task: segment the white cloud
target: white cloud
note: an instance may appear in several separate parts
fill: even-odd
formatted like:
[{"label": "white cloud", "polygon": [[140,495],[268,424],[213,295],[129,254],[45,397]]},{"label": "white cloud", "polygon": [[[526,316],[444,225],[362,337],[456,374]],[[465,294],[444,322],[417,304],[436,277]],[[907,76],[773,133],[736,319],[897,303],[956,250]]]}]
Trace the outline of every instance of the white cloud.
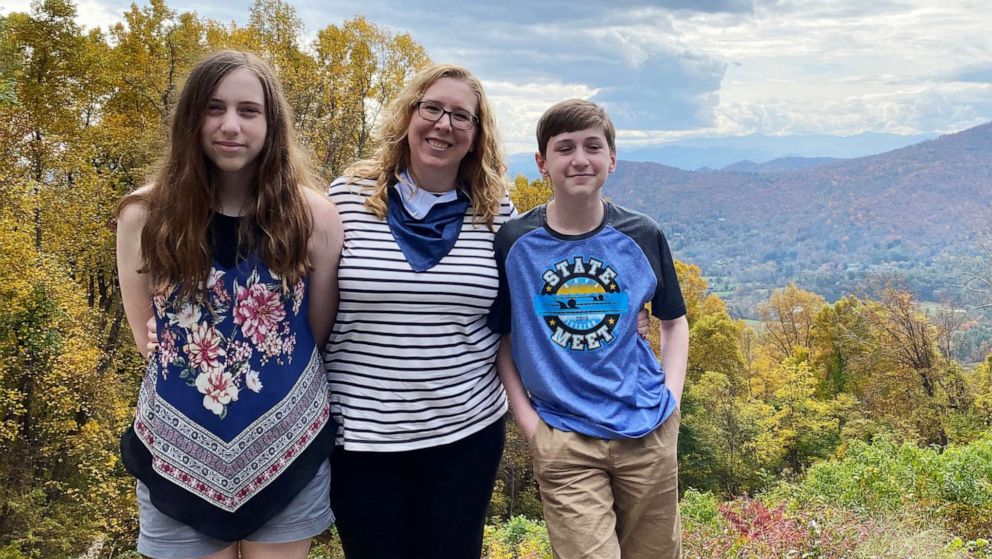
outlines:
[{"label": "white cloud", "polygon": [[105,31],[122,19],[122,14],[128,7],[124,5],[113,6],[99,0],[77,0],[76,3],[78,16],[77,21],[86,28],[91,29],[99,27]]},{"label": "white cloud", "polygon": [[936,83],[919,85],[915,88],[824,99],[813,107],[807,103],[781,97],[768,97],[757,103],[727,102],[718,108],[720,125],[737,134],[757,133],[774,134],[813,134],[826,132],[837,135],[852,135],[867,131],[910,135],[925,132],[947,133],[978,125],[988,121],[992,111],[992,84],[959,83]]},{"label": "white cloud", "polygon": [[[122,14],[129,4],[100,0],[74,0],[77,12],[76,23],[88,29],[101,28],[105,31],[114,24],[122,20]],[[0,9],[0,15],[5,15],[16,12],[31,13],[31,0],[5,0],[4,4]]]},{"label": "white cloud", "polygon": [[535,134],[537,121],[546,109],[558,101],[569,98],[578,98],[587,99],[595,95],[596,91],[583,84],[543,83],[534,83],[520,84],[511,82],[482,80],[486,93],[493,107],[504,143],[508,153],[529,152],[534,150],[536,146]]},{"label": "white cloud", "polygon": [[[415,4],[390,0],[368,0],[353,4],[290,0],[306,23],[308,33],[359,14],[396,31],[407,31],[426,48],[433,59],[465,64],[484,80],[510,151],[532,149],[534,126],[539,115],[554,102],[569,97],[590,98],[607,106],[620,128],[619,141],[634,144],[704,135],[762,134],[854,134],[866,131],[909,133],[950,131],[992,120],[992,35],[992,13],[986,0],[746,0],[617,0],[607,5],[589,0],[481,0],[455,7],[443,0],[424,0]],[[252,0],[227,0],[204,6],[185,0],[172,0],[169,6],[180,11],[196,9],[203,17],[245,23]],[[127,7],[118,0],[80,0],[80,23],[106,28]],[[29,0],[8,0],[1,13],[29,10]]]},{"label": "white cloud", "polygon": [[7,0],[4,6],[0,7],[0,14],[5,15],[16,12],[30,12],[30,0]]},{"label": "white cloud", "polygon": [[987,30],[992,20],[989,11],[967,2],[943,2],[940,7],[920,0],[912,2],[783,2],[770,7],[759,7],[753,17],[730,20],[725,16],[703,14],[677,21],[676,30],[691,48],[730,63],[721,88],[715,123],[722,132],[742,133],[755,132],[772,134],[803,133],[852,134],[867,131],[910,133],[954,130],[992,120],[992,111],[985,87],[957,83],[964,80],[987,84],[992,47]]}]

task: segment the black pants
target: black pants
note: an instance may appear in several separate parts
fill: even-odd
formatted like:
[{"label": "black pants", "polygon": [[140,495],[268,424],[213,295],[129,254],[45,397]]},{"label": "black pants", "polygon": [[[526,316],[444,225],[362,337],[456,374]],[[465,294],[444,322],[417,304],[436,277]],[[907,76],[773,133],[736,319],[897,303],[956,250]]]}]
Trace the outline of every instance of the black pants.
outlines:
[{"label": "black pants", "polygon": [[480,559],[484,522],[503,448],[505,435],[505,417],[463,440],[431,448],[397,452],[361,452],[336,449],[332,455],[331,502],[347,559]]}]

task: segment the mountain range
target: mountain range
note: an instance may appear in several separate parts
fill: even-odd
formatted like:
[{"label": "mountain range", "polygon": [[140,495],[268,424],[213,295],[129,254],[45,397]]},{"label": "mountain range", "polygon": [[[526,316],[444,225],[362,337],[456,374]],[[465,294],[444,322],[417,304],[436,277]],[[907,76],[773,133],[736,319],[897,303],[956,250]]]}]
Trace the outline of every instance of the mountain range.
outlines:
[{"label": "mountain range", "polygon": [[[686,170],[713,169],[731,170],[726,167],[745,163],[763,164],[776,160],[787,160],[795,164],[807,164],[806,160],[824,158],[855,158],[889,151],[934,138],[936,134],[902,135],[870,132],[849,136],[813,135],[796,135],[770,136],[759,134],[729,137],[709,137],[689,138],[662,144],[633,147],[618,146],[618,157],[624,161],[654,162]],[[509,159],[509,177],[523,175],[532,180],[539,177],[532,152],[512,154]]]},{"label": "mountain range", "polygon": [[767,296],[767,290],[793,280],[832,299],[850,290],[870,272],[896,272],[914,278],[922,297],[935,297],[948,261],[975,253],[974,233],[992,218],[992,122],[974,128],[875,155],[848,159],[782,159],[762,164],[741,162],[722,169],[689,171],[651,162],[621,161],[605,187],[604,194],[616,202],[648,214],[661,224],[677,258],[700,266],[712,287],[745,309]]}]

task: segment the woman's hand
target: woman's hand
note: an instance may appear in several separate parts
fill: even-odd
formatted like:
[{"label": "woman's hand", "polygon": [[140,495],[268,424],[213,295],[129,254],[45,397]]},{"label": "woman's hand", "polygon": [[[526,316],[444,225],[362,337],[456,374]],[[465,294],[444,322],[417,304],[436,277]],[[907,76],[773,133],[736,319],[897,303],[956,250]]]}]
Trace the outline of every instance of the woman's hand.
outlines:
[{"label": "woman's hand", "polygon": [[157,325],[154,315],[146,321],[147,341],[146,347],[149,354],[150,354],[158,350]]},{"label": "woman's hand", "polygon": [[637,332],[640,337],[646,339],[649,332],[650,320],[647,309],[643,307],[637,316]]}]

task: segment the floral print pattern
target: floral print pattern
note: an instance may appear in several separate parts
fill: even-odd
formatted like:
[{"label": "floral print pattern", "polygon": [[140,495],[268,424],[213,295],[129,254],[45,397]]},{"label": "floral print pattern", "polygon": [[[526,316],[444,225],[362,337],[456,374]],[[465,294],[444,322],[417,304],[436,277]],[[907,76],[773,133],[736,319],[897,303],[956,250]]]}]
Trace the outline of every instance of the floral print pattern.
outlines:
[{"label": "floral print pattern", "polygon": [[194,383],[199,392],[204,394],[203,403],[204,407],[216,414],[222,418],[226,416],[228,403],[237,400],[239,391],[231,374],[223,371],[223,369],[218,369],[208,373],[202,373],[197,376]]},{"label": "floral print pattern", "polygon": [[264,388],[260,370],[272,359],[281,365],[291,363],[296,346],[296,334],[291,327],[291,319],[298,316],[302,306],[305,289],[302,279],[286,288],[275,275],[269,282],[261,281],[257,268],[241,283],[236,279],[227,283],[223,269],[211,268],[202,297],[178,299],[173,289],[154,294],[153,299],[156,315],[161,319],[157,357],[162,378],[167,378],[170,368],[179,370],[180,379],[203,395],[203,406],[222,419],[226,417],[230,406],[235,404],[244,388],[260,395]]},{"label": "floral print pattern", "polygon": [[189,330],[188,343],[184,346],[184,350],[188,357],[190,367],[199,368],[202,372],[207,373],[223,367],[222,359],[226,353],[222,346],[223,340],[219,332],[211,325],[207,323],[196,323]]},{"label": "floral print pattern", "polygon": [[236,286],[235,298],[237,302],[234,311],[234,323],[240,325],[244,335],[252,340],[255,345],[262,345],[266,340],[270,333],[274,333],[286,315],[282,302],[277,291],[264,284],[256,283],[247,287]]}]

